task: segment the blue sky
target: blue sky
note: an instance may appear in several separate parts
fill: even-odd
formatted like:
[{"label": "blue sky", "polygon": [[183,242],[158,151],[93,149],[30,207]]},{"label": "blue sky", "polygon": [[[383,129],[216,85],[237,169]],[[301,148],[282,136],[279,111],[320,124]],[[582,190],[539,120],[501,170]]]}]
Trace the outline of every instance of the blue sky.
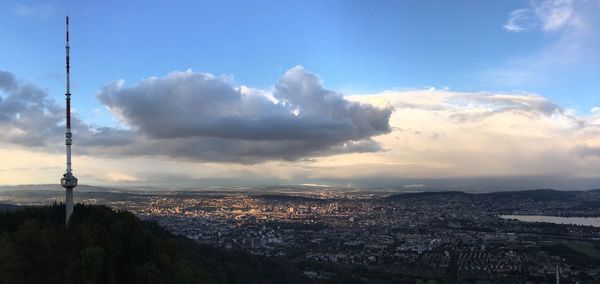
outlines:
[{"label": "blue sky", "polygon": [[179,180],[185,185],[225,179],[231,184],[326,183],[368,184],[384,180],[389,183],[427,179],[463,179],[528,180],[530,185],[546,186],[549,177],[567,180],[586,180],[580,185],[600,184],[600,64],[600,0],[494,1],[308,1],[148,1],[82,1],[8,0],[0,2],[0,132],[0,158],[15,162],[0,164],[0,184],[39,183],[53,182],[64,167],[38,167],[42,164],[61,165],[64,89],[64,18],[68,11],[71,19],[71,55],[73,106],[80,121],[75,128],[75,173],[86,183],[116,183],[159,184]]},{"label": "blue sky", "polygon": [[[289,68],[299,64],[320,76],[328,87],[348,94],[376,92],[391,89],[434,87],[473,92],[524,91],[541,94],[566,107],[585,113],[594,106],[600,105],[600,66],[597,54],[576,63],[548,67],[555,70],[533,70],[542,73],[534,78],[507,82],[504,78],[496,78],[494,70],[508,68],[507,72],[518,73],[522,70],[511,70],[511,62],[533,57],[559,40],[564,32],[545,32],[540,29],[517,33],[508,31],[503,27],[512,11],[529,7],[527,1],[101,1],[3,1],[0,5],[0,32],[3,36],[0,65],[16,74],[23,80],[34,81],[50,90],[53,97],[60,99],[62,94],[63,67],[64,15],[69,12],[72,19],[72,56],[75,106],[84,118],[100,106],[95,97],[96,92],[107,83],[119,79],[132,82],[151,76],[160,76],[172,71],[189,69],[232,77],[234,84],[267,89]],[[29,8],[29,13],[18,12],[21,6]]]}]

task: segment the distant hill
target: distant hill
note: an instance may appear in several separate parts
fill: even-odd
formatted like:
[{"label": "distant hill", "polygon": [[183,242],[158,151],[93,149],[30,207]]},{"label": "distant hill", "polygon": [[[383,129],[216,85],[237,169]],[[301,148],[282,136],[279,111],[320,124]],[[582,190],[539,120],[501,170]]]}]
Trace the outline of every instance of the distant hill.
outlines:
[{"label": "distant hill", "polygon": [[385,198],[388,200],[397,200],[413,198],[434,197],[467,197],[471,195],[471,194],[460,191],[433,191],[429,192],[417,192],[397,194],[391,195]]},{"label": "distant hill", "polygon": [[190,240],[173,236],[155,223],[141,221],[129,212],[117,212],[105,206],[92,206],[77,204],[69,226],[64,225],[64,206],[24,207],[19,210],[0,212],[0,283],[294,283],[303,282],[299,272],[284,263],[269,260],[238,251],[229,251],[206,245],[199,245]]},{"label": "distant hill", "polygon": [[[61,187],[59,183],[55,184],[44,184],[24,185],[4,186],[0,186],[0,191],[64,191],[64,187]],[[80,191],[105,191],[112,188],[108,187],[104,187],[87,185],[78,185],[77,190]]]},{"label": "distant hill", "polygon": [[23,207],[15,205],[9,204],[0,204],[0,212],[4,211],[8,211],[11,212],[20,209],[24,208]]},{"label": "distant hill", "polygon": [[510,198],[525,199],[529,199],[537,201],[555,201],[572,199],[576,197],[583,192],[579,191],[561,191],[550,189],[538,189],[534,190],[530,190],[509,192],[497,192],[485,194],[486,197],[497,198]]},{"label": "distant hill", "polygon": [[439,191],[410,193],[404,193],[391,195],[385,198],[388,200],[400,200],[410,198],[435,197],[448,197],[486,199],[526,199],[536,201],[564,201],[574,199],[589,199],[594,197],[600,195],[600,190],[578,191],[562,191],[550,189],[536,189],[534,190],[510,191],[483,193],[467,193],[459,191]]}]

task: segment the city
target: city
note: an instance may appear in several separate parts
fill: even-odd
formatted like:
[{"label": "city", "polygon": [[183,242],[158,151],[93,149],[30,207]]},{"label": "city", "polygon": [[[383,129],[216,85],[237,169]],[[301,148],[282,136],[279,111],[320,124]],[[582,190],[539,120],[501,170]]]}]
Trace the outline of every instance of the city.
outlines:
[{"label": "city", "polygon": [[[270,189],[185,191],[169,192],[101,191],[91,188],[77,194],[81,202],[91,204],[107,204],[115,209],[131,211],[144,220],[154,221],[172,233],[203,243],[233,250],[242,250],[257,255],[285,260],[302,270],[305,277],[317,280],[328,280],[350,275],[369,281],[418,280],[442,283],[473,283],[552,282],[558,276],[565,283],[586,283],[600,281],[600,191],[564,191],[542,190],[491,193],[435,192],[392,193],[369,190],[310,189],[293,188]],[[5,191],[1,194],[2,202],[28,205],[45,204],[62,201],[58,192],[47,191],[41,196],[34,191]],[[499,218],[504,215],[583,217],[596,222],[594,226],[522,222],[508,218]]]}]

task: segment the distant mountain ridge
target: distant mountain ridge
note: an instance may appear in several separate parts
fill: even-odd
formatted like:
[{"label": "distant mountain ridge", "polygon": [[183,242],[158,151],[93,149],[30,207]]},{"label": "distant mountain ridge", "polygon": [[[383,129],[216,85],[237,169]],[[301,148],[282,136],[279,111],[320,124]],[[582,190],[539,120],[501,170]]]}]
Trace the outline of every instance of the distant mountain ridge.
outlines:
[{"label": "distant mountain ridge", "polygon": [[389,199],[396,199],[417,198],[433,196],[443,196],[447,197],[460,196],[468,196],[471,194],[460,191],[428,191],[424,192],[416,192],[402,193],[391,195],[384,198]]},{"label": "distant mountain ridge", "polygon": [[[64,191],[64,189],[61,185],[57,183],[58,184],[40,184],[24,185],[20,185],[0,186],[0,192],[8,191],[31,190],[37,190],[60,191]],[[76,187],[76,190],[81,191],[100,191],[113,190],[116,188],[110,187],[96,186],[81,184]]]},{"label": "distant mountain ridge", "polygon": [[6,211],[4,212],[10,212],[24,208],[21,206],[9,204],[0,204],[0,212]]},{"label": "distant mountain ridge", "polygon": [[[115,198],[134,201],[140,198],[151,196],[185,196],[191,198],[220,198],[228,194],[242,194],[261,199],[272,201],[292,202],[296,201],[321,203],[330,201],[329,199],[305,195],[301,192],[287,192],[284,190],[280,192],[272,190],[265,192],[259,190],[261,188],[241,190],[231,190],[219,191],[214,189],[206,190],[193,190],[189,191],[181,190],[172,190],[160,191],[155,188],[151,191],[137,190],[131,190],[127,188],[122,188],[80,185],[75,192],[75,197],[80,200],[90,199]],[[596,207],[600,202],[600,189],[568,191],[549,189],[533,189],[527,190],[488,192],[470,192],[451,190],[445,190],[398,193],[372,192],[373,197],[389,201],[413,198],[468,198],[473,200],[498,199],[523,199],[542,202],[576,200],[593,203],[592,206]],[[20,204],[50,204],[54,202],[60,202],[64,197],[64,189],[57,185],[21,185],[19,186],[0,186],[0,197],[4,196],[5,202],[10,204],[10,200],[21,200]],[[364,188],[360,193],[365,195],[370,192]],[[349,194],[354,194],[357,192],[345,192]]]},{"label": "distant mountain ridge", "polygon": [[584,196],[592,196],[596,199],[600,199],[600,189],[596,189],[584,191],[563,191],[551,189],[532,189],[534,190],[511,191],[507,191],[484,193],[470,193],[459,191],[440,191],[393,194],[384,198],[388,200],[398,200],[410,198],[433,197],[458,197],[481,198],[505,199],[509,198],[524,199],[528,199],[536,201],[561,201],[580,198]]}]

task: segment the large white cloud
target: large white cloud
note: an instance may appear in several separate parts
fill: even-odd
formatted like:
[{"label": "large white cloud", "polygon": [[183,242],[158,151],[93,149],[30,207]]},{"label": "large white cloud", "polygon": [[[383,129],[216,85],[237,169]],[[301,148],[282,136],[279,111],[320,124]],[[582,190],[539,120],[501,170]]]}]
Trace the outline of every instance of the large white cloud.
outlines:
[{"label": "large white cloud", "polygon": [[125,87],[120,84],[107,86],[99,95],[100,100],[127,123],[149,137],[162,138],[207,137],[225,139],[252,141],[275,141],[282,140],[318,143],[326,147],[351,140],[356,141],[389,131],[388,119],[391,111],[351,102],[344,99],[341,94],[323,88],[318,77],[305,71],[302,67],[298,66],[287,71],[270,93],[246,88],[237,89],[224,80],[209,74],[188,71],[171,73],[163,77],[147,79],[131,87]]},{"label": "large white cloud", "polygon": [[[400,92],[385,92],[381,94],[351,97],[353,100],[381,105],[390,105],[396,108],[389,123],[394,127],[391,133],[374,139],[390,151],[370,154],[370,159],[361,158],[363,163],[380,164],[385,166],[371,168],[385,176],[395,175],[412,178],[481,177],[502,176],[550,176],[573,177],[600,177],[600,157],[598,151],[600,144],[600,115],[580,116],[572,113],[541,96],[533,94],[499,94],[455,92],[431,89]],[[349,157],[334,157],[340,160],[327,159],[331,165],[340,164]]]},{"label": "large white cloud", "polygon": [[[188,71],[171,73],[163,77],[149,78],[129,87],[117,82],[104,87],[97,97],[130,129],[108,128],[93,128],[74,117],[74,140],[81,152],[91,155],[136,156],[159,156],[194,160],[245,163],[255,163],[270,160],[289,160],[351,152],[369,152],[382,150],[371,137],[389,132],[390,108],[380,108],[347,100],[340,94],[324,88],[319,78],[299,66],[288,70],[271,90],[254,90],[246,87],[236,88],[225,80],[210,74]],[[0,73],[0,87],[8,93],[5,99],[0,100],[0,126],[8,135],[3,136],[2,140],[24,146],[58,146],[62,130],[60,124],[65,111],[49,99],[45,92],[31,85],[18,83],[10,73]]]}]

